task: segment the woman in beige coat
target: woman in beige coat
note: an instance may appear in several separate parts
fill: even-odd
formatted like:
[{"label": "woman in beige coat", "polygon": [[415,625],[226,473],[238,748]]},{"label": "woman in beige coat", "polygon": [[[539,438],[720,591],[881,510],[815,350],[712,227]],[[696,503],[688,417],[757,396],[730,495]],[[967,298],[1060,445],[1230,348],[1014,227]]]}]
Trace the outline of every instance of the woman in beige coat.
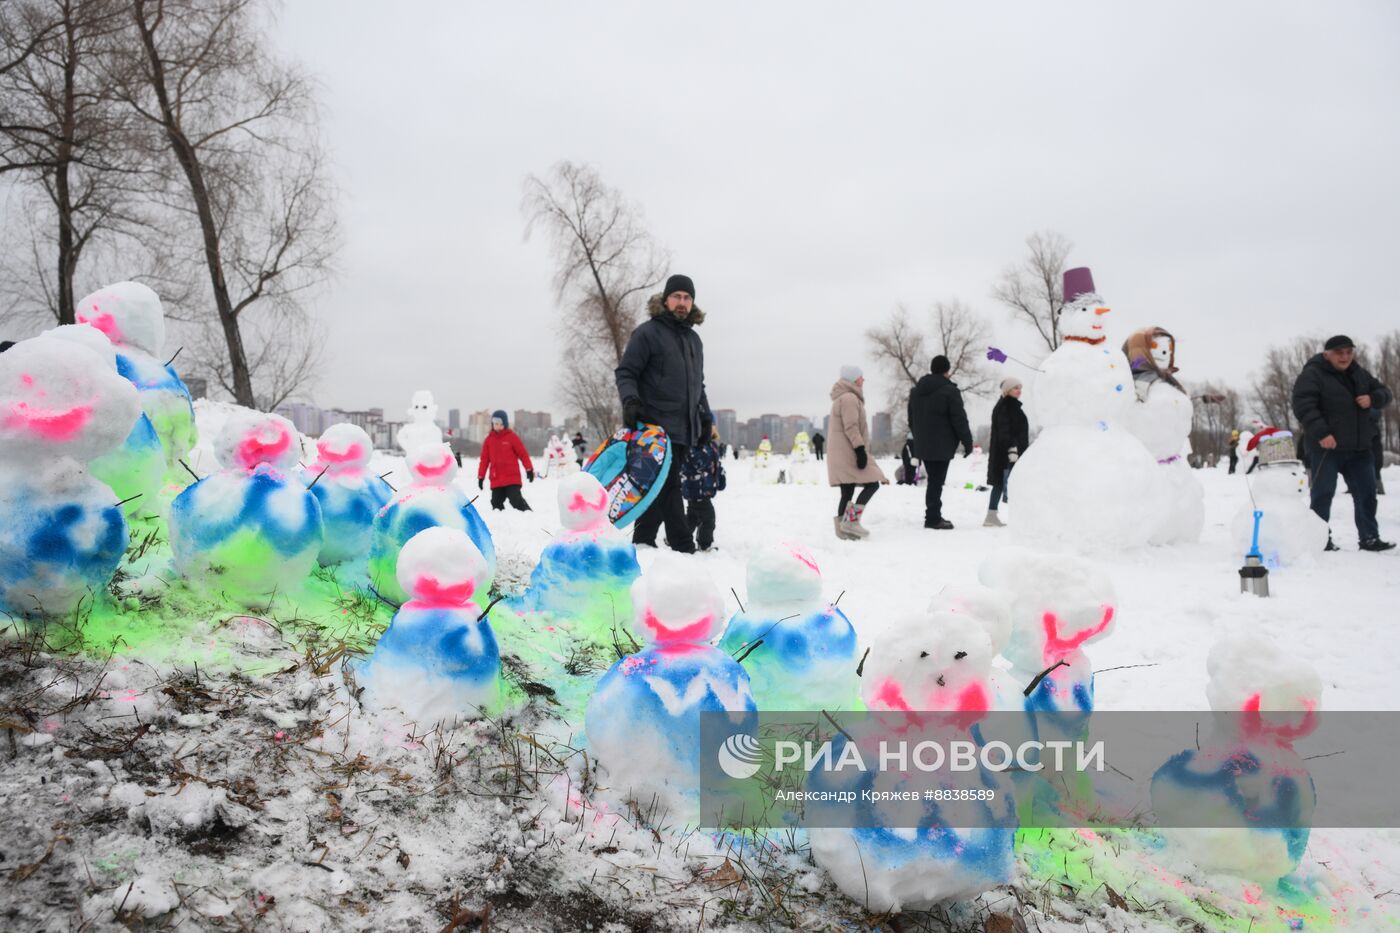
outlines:
[{"label": "woman in beige coat", "polygon": [[[888,483],[888,479],[869,455],[868,448],[870,434],[863,396],[864,377],[859,367],[847,365],[842,367],[839,379],[832,388],[830,396],[832,400],[826,457],[829,485],[840,487],[841,495],[834,523],[837,537],[849,539],[867,538],[869,532],[860,522],[866,505],[882,483]],[[855,489],[858,485],[862,487],[857,497]]]}]

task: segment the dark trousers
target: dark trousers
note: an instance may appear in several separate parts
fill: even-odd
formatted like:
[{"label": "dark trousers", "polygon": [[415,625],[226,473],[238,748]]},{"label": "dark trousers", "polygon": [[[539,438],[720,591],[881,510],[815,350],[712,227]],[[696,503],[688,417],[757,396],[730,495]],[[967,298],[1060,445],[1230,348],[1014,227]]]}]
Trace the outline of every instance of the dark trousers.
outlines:
[{"label": "dark trousers", "polygon": [[507,501],[518,511],[532,511],[531,507],[521,494],[522,485],[516,484],[497,487],[493,487],[491,491],[491,508],[498,510],[504,510],[504,505]]},{"label": "dark trousers", "polygon": [[1232,448],[1229,458],[1228,473],[1235,474],[1238,461],[1238,456],[1235,450]]},{"label": "dark trousers", "polygon": [[824,447],[818,446],[813,449],[815,449],[815,456],[816,460],[820,461],[824,459]]},{"label": "dark trousers", "polygon": [[911,459],[906,457],[901,460],[903,470],[901,484],[916,485],[916,473]]},{"label": "dark trousers", "polygon": [[866,505],[877,491],[879,486],[879,482],[871,482],[861,486],[861,493],[856,497],[856,484],[852,483],[840,484],[841,495],[836,515],[842,516],[854,496],[856,504],[862,507]]},{"label": "dark trousers", "polygon": [[1330,523],[1330,512],[1339,474],[1344,477],[1352,496],[1356,528],[1361,542],[1378,538],[1376,478],[1371,450],[1330,450],[1314,447],[1310,452],[1312,478],[1311,508],[1318,515]]},{"label": "dark trousers", "polygon": [[932,524],[942,519],[942,497],[943,489],[951,460],[933,460],[925,459],[924,464],[927,476],[925,525]]},{"label": "dark trousers", "polygon": [[685,503],[681,489],[681,473],[680,464],[684,463],[688,449],[680,445],[673,445],[671,453],[672,457],[671,466],[661,491],[634,525],[633,544],[655,546],[658,529],[664,521],[666,542],[674,550],[685,553],[693,552],[695,547],[686,518]]},{"label": "dark trousers", "polygon": [[992,487],[989,505],[989,511],[997,511],[1000,502],[1004,502],[1009,501],[1006,493],[1011,467],[1004,468],[1000,481],[996,485]]},{"label": "dark trousers", "polygon": [[712,547],[716,522],[716,515],[712,499],[688,499],[686,503],[686,516],[688,528],[695,536],[695,542],[698,548],[705,550]]}]

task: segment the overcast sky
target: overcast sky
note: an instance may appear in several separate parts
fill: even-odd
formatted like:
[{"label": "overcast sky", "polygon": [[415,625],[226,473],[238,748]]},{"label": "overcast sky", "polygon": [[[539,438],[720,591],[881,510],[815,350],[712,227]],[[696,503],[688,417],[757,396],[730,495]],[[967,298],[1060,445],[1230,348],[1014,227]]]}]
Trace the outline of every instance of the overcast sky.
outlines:
[{"label": "overcast sky", "polygon": [[[588,163],[643,208],[649,229],[697,284],[711,404],[741,412],[825,413],[829,388],[843,362],[869,365],[863,333],[902,301],[921,313],[936,299],[959,298],[987,317],[999,346],[1032,351],[1031,335],[988,297],[999,271],[1024,254],[1027,234],[1053,228],[1074,241],[1071,265],[1090,265],[1120,337],[1139,325],[1160,324],[1177,334],[1182,379],[1225,378],[1241,384],[1267,345],[1303,333],[1344,331],[1360,339],[1397,326],[1394,269],[1400,249],[1400,4],[1389,2],[1016,3],[712,3],[681,8],[655,3],[383,3],[293,0],[279,14],[278,42],[322,81],[325,137],[343,194],[341,272],[316,305],[334,330],[315,400],[323,406],[405,408],[414,388],[432,388],[442,407],[563,410],[557,400],[552,256],[544,238],[523,239],[522,180],[564,158]],[[873,399],[883,398],[884,379],[869,371]]]}]

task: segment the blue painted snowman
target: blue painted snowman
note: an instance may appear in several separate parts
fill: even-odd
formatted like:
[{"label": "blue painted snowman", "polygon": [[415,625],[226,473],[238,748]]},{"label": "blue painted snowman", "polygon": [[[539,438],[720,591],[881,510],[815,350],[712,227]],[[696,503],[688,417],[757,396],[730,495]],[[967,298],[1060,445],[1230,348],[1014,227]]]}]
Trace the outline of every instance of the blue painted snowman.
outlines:
[{"label": "blue painted snowman", "polygon": [[600,792],[620,802],[632,801],[640,811],[693,822],[698,814],[701,763],[699,759],[701,712],[728,712],[734,726],[752,728],[756,710],[747,673],[729,655],[709,644],[723,622],[723,604],[717,588],[693,563],[679,556],[662,554],[632,587],[634,631],[647,647],[618,661],[601,677],[584,713],[589,746],[597,764]]},{"label": "blue painted snowman", "polygon": [[60,616],[72,613],[83,602],[100,596],[125,553],[129,532],[115,493],[87,471],[91,461],[120,447],[138,419],[141,406],[135,389],[112,369],[109,359],[75,341],[43,336],[18,343],[0,356],[0,608],[18,614]]},{"label": "blue painted snowman", "polygon": [[374,447],[368,434],[359,426],[340,422],[326,429],[316,443],[318,460],[302,475],[320,505],[325,536],[317,561],[323,566],[355,561],[366,556],[370,547],[372,527],[376,515],[393,498],[393,491],[384,480],[370,471],[368,465]]},{"label": "blue painted snowman", "polygon": [[487,564],[464,530],[434,526],[416,534],[399,552],[397,570],[398,584],[411,598],[401,606],[358,675],[367,705],[380,710],[397,710],[424,731],[439,723],[449,727],[459,721],[498,714],[502,706],[500,654],[492,628],[472,598],[486,585]]},{"label": "blue painted snowman", "polygon": [[560,480],[557,499],[563,532],[555,536],[543,551],[524,595],[510,604],[516,613],[549,613],[554,627],[563,627],[567,634],[604,644],[613,644],[632,621],[631,587],[640,575],[635,546],[625,536],[615,530],[608,518],[608,493],[594,475],[576,471]]},{"label": "blue painted snowman", "polygon": [[800,546],[784,544],[761,549],[747,564],[747,604],[731,619],[718,647],[732,656],[745,658],[742,663],[750,675],[756,703],[762,710],[847,710],[859,708],[859,648],[855,630],[842,611],[822,599],[822,576],[813,556]]},{"label": "blue painted snowman", "polygon": [[395,496],[376,516],[372,526],[369,567],[371,585],[380,597],[394,606],[401,605],[410,597],[398,583],[396,566],[400,549],[417,533],[431,527],[447,527],[466,531],[487,563],[487,582],[475,593],[474,600],[484,607],[489,601],[488,591],[496,570],[495,548],[488,528],[466,495],[454,482],[459,468],[448,444],[430,444],[415,447],[406,454],[405,462],[412,480],[409,488]]},{"label": "blue painted snowman", "polygon": [[292,424],[280,416],[240,409],[228,418],[216,439],[215,454],[224,469],[202,479],[183,490],[172,503],[170,520],[171,542],[176,568],[193,587],[224,596],[250,609],[265,609],[279,593],[298,590],[313,568],[324,539],[319,502],[294,475],[301,446]]},{"label": "blue painted snowman", "polygon": [[1306,849],[1316,802],[1315,788],[1305,762],[1292,745],[1317,727],[1323,685],[1313,666],[1280,649],[1271,634],[1237,635],[1217,641],[1208,658],[1208,699],[1217,719],[1214,733],[1201,741],[1199,748],[1189,748],[1172,757],[1155,772],[1151,786],[1152,807],[1168,845],[1206,871],[1222,872],[1261,882],[1273,883],[1295,871]]}]

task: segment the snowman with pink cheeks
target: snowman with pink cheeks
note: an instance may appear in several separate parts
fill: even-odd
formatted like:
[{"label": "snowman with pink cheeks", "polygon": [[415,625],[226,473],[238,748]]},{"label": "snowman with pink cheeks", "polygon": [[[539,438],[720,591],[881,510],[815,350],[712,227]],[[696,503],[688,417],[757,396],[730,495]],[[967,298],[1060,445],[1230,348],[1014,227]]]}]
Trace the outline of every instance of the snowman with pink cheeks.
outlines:
[{"label": "snowman with pink cheeks", "polygon": [[171,542],[176,568],[195,587],[225,596],[252,609],[266,608],[278,594],[297,590],[314,567],[324,540],[320,504],[295,475],[301,453],[300,441],[292,424],[281,416],[240,409],[226,421],[215,442],[215,458],[225,468],[185,488],[172,502],[170,522]]},{"label": "snowman with pink cheeks", "polygon": [[368,465],[373,449],[369,436],[361,427],[348,423],[339,423],[326,429],[316,443],[317,460],[302,476],[321,505],[325,539],[318,556],[319,564],[325,566],[358,560],[368,554],[374,517],[393,498],[393,491],[384,480],[370,471]]}]

